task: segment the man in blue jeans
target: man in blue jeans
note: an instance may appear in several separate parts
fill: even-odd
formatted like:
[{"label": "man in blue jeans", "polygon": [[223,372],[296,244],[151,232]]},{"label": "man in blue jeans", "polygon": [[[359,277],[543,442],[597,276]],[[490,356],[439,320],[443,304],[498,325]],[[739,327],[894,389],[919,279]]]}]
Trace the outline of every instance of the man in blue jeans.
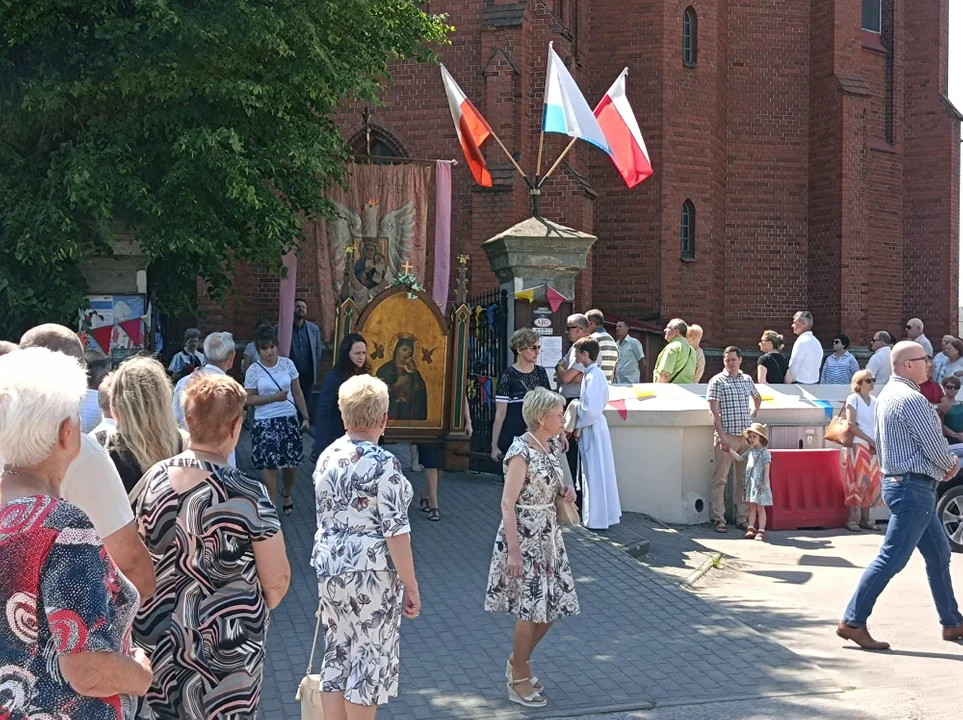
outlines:
[{"label": "man in blue jeans", "polygon": [[940,482],[955,476],[959,468],[959,459],[949,449],[941,431],[941,424],[935,409],[919,391],[919,385],[927,380],[929,358],[921,345],[912,341],[902,341],[891,352],[892,377],[878,396],[875,421],[877,450],[883,477],[882,495],[892,514],[879,553],[865,571],[836,631],[838,636],[853,641],[865,649],[886,650],[890,645],[873,639],[866,626],[876,601],[891,579],[904,568],[915,548],[919,549],[925,560],[927,576],[942,627],[942,638],[947,641],[963,640],[963,620],[954,595],[949,568],[951,550],[936,513],[936,486]]}]

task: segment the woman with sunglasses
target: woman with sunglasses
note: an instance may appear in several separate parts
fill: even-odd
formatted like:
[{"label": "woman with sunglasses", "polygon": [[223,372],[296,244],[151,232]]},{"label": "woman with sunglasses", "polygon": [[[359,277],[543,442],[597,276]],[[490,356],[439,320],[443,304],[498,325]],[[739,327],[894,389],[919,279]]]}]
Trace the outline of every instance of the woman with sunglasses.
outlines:
[{"label": "woman with sunglasses", "polygon": [[879,465],[875,442],[875,419],[876,399],[870,395],[875,385],[875,378],[870,370],[861,370],[854,374],[851,381],[852,394],[846,400],[845,415],[854,438],[853,445],[845,451],[844,485],[845,501],[849,514],[846,528],[852,532],[859,532],[861,528],[869,530],[876,530],[869,517],[870,509],[879,504],[882,475]]},{"label": "woman with sunglasses", "polygon": [[848,350],[851,340],[844,334],[837,334],[832,341],[833,353],[826,358],[821,371],[820,384],[827,385],[841,385],[850,384],[854,375],[859,369],[857,360]]},{"label": "woman with sunglasses", "polygon": [[952,375],[944,378],[942,385],[946,398],[941,414],[942,418],[944,435],[952,446],[963,442],[963,404],[958,397],[961,386],[961,379]]},{"label": "woman with sunglasses", "polygon": [[510,346],[516,356],[515,362],[504,371],[498,380],[495,399],[495,416],[493,425],[491,455],[494,462],[499,462],[517,437],[524,435],[527,429],[522,413],[522,404],[526,394],[537,387],[551,389],[545,368],[536,364],[539,356],[541,336],[532,329],[522,328],[514,332],[510,340]]}]

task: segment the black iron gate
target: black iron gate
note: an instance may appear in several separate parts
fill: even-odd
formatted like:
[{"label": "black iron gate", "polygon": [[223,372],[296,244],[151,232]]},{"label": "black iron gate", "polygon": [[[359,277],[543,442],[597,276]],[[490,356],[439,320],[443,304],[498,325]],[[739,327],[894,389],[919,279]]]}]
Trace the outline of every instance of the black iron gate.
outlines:
[{"label": "black iron gate", "polygon": [[495,391],[498,379],[505,367],[508,333],[508,296],[506,290],[494,290],[468,299],[467,304],[471,311],[470,331],[468,343],[468,403],[473,427],[470,468],[477,471],[500,473],[500,467],[490,457],[492,438],[492,425],[495,414]]}]

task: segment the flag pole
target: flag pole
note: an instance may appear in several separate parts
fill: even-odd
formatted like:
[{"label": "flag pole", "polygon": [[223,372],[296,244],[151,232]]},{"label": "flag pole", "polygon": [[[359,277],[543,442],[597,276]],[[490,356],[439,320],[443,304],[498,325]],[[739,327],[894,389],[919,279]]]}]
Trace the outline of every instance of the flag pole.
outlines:
[{"label": "flag pole", "polygon": [[575,144],[578,138],[573,138],[558,158],[545,175],[539,179],[537,187],[540,188],[548,177],[555,171],[567,154]]},{"label": "flag pole", "polygon": [[539,174],[540,176],[542,160],[543,152],[544,130],[540,131],[539,147],[537,157],[536,175],[535,176],[537,181]]},{"label": "flag pole", "polygon": [[500,139],[495,132],[491,129],[491,136],[504,152],[506,156],[521,176],[530,187],[534,187],[532,183],[518,164],[514,158]]}]

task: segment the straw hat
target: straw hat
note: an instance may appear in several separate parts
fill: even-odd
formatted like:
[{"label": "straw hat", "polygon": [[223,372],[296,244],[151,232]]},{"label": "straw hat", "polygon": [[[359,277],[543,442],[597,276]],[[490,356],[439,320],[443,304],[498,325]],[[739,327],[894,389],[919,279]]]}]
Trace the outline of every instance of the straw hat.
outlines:
[{"label": "straw hat", "polygon": [[768,444],[768,427],[758,422],[753,422],[749,428],[743,431],[742,435],[748,442],[748,433],[753,432],[761,436],[764,446]]}]

